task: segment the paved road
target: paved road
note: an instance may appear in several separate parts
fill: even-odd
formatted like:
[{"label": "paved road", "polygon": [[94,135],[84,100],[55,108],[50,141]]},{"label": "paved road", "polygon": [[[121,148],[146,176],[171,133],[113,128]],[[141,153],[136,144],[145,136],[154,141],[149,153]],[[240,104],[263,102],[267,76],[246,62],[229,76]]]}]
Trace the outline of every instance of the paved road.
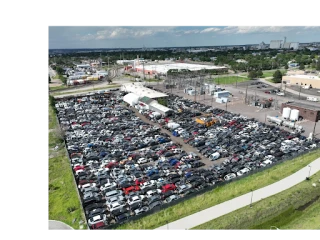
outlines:
[{"label": "paved road", "polygon": [[66,224],[60,221],[53,220],[49,220],[49,230],[74,230],[73,228]]},{"label": "paved road", "polygon": [[[295,173],[275,183],[259,189],[249,193],[243,195],[222,203],[201,211],[165,225],[158,228],[155,230],[180,229],[189,229],[224,215],[236,210],[250,205],[251,198],[252,196],[252,203],[256,202],[290,188],[299,183],[305,180],[308,175],[310,170],[310,176],[314,174],[320,170],[320,158],[319,158],[308,165],[312,167],[311,168],[307,166]],[[311,179],[310,184],[314,182],[318,182],[318,179]]]},{"label": "paved road", "polygon": [[[272,83],[264,79],[259,78],[261,79],[258,80],[262,82],[281,89],[281,83]],[[292,89],[286,87],[286,89],[283,84],[282,86],[282,90],[288,92],[293,93],[291,94],[299,95],[299,92]],[[319,96],[307,94],[301,92],[300,95],[300,96],[305,97],[314,97],[318,98]]]}]

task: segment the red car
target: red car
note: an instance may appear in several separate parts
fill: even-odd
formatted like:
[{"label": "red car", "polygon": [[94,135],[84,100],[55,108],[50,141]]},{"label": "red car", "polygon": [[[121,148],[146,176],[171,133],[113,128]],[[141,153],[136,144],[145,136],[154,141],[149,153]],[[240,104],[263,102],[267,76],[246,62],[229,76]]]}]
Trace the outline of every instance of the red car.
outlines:
[{"label": "red car", "polygon": [[143,184],[145,181],[146,183],[146,181],[140,178],[138,179],[137,180],[136,178],[135,183],[137,186]]},{"label": "red car", "polygon": [[112,162],[108,163],[105,167],[105,168],[109,168],[110,169],[111,168],[119,165],[118,162]]},{"label": "red car", "polygon": [[84,170],[85,169],[84,166],[80,165],[75,167],[72,169],[75,171],[81,170],[80,169]]},{"label": "red car", "polygon": [[92,229],[99,229],[105,226],[105,223],[103,222],[99,222],[97,223],[92,225],[91,228]]},{"label": "red car", "polygon": [[166,185],[162,187],[162,193],[164,193],[171,190],[175,190],[176,188],[177,187],[173,184],[166,184]]},{"label": "red car", "polygon": [[133,192],[140,191],[140,187],[138,186],[131,186],[127,188],[124,188],[122,189],[126,195],[130,193],[131,192]]}]

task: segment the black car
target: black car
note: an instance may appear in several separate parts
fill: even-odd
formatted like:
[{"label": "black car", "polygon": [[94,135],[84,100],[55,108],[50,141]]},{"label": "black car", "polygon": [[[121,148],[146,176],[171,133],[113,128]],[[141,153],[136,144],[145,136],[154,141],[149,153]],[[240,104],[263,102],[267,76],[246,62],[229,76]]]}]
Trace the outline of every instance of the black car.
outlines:
[{"label": "black car", "polygon": [[163,200],[170,196],[174,194],[174,192],[170,190],[162,194],[162,198]]},{"label": "black car", "polygon": [[103,202],[99,203],[94,203],[86,206],[85,209],[85,213],[88,214],[90,214],[88,213],[94,209],[107,207],[106,206],[105,203],[101,203]]},{"label": "black car", "polygon": [[161,204],[161,201],[157,201],[152,203],[149,205],[149,208],[150,210],[158,206],[161,206],[162,202]]},{"label": "black car", "polygon": [[155,195],[151,196],[148,200],[149,205],[153,203],[154,202],[160,201],[161,200],[161,196],[159,195]]},{"label": "black car", "polygon": [[97,215],[103,214],[107,212],[107,209],[105,208],[96,208],[92,210],[87,214],[88,219],[89,218],[91,218]]}]

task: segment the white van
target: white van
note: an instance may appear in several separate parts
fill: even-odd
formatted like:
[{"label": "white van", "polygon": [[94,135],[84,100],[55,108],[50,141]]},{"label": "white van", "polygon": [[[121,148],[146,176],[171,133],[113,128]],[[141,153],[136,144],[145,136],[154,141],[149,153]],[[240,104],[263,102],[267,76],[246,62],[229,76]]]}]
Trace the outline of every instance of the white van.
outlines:
[{"label": "white van", "polygon": [[216,160],[220,158],[220,153],[218,152],[214,152],[216,153],[211,154],[209,158],[212,162],[213,161]]}]

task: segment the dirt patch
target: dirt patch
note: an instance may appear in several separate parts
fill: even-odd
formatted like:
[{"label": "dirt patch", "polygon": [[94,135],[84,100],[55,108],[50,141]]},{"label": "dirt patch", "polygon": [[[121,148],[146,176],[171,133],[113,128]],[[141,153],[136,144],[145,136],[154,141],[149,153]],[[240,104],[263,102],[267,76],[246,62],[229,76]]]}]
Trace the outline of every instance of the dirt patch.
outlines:
[{"label": "dirt patch", "polygon": [[60,79],[56,78],[56,79],[51,78],[51,84],[50,82],[49,87],[53,87],[60,86],[63,84]]}]

